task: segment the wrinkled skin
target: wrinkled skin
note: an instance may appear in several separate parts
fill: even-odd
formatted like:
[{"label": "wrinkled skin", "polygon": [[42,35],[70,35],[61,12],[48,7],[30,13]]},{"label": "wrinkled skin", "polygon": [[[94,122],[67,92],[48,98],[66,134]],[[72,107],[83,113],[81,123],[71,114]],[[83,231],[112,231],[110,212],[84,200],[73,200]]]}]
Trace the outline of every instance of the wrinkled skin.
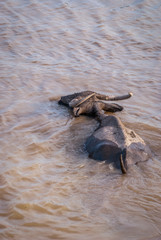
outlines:
[{"label": "wrinkled skin", "polygon": [[129,165],[139,163],[137,162],[145,161],[149,158],[150,151],[143,139],[139,136],[133,131],[125,127],[119,118],[115,116],[111,116],[105,115],[103,111],[111,112],[122,111],[123,108],[117,104],[108,104],[99,100],[120,100],[129,98],[132,95],[130,94],[118,97],[109,97],[89,91],[86,91],[62,97],[59,103],[69,106],[73,109],[74,116],[78,116],[82,114],[91,115],[95,117],[99,121],[100,125],[91,136],[87,139],[85,144],[90,158],[100,161],[105,161],[108,163],[113,163],[114,167],[122,170],[122,173],[126,173]]},{"label": "wrinkled skin", "polygon": [[[101,161],[105,161],[109,163],[113,163],[114,167],[121,168],[122,172],[126,173],[129,165],[135,164],[139,162],[148,160],[149,155],[150,151],[148,147],[145,143],[143,139],[139,136],[132,130],[125,127],[118,117],[114,116],[105,116],[102,113],[99,117],[100,125],[95,131],[87,140],[85,145],[90,157],[97,160]],[[123,163],[123,167],[120,162],[120,156],[122,156]]]}]

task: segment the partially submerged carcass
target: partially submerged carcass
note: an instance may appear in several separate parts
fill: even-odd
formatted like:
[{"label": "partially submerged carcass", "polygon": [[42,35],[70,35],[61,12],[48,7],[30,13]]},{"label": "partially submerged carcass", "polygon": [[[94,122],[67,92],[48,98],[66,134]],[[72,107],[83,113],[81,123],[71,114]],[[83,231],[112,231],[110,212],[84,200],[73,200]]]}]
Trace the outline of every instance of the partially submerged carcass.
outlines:
[{"label": "partially submerged carcass", "polygon": [[69,95],[61,97],[59,103],[71,107],[75,116],[77,117],[82,114],[91,115],[95,117],[99,122],[99,126],[94,132],[86,141],[85,145],[87,150],[89,154],[89,157],[99,161],[106,161],[107,163],[111,163],[117,168],[121,169],[122,173],[126,173],[129,165],[138,163],[139,162],[147,160],[149,155],[150,151],[148,147],[142,138],[136,134],[133,130],[126,128],[118,117],[110,115],[106,115],[102,110],[109,112],[113,112],[120,111],[124,108],[117,104],[115,104],[102,102],[101,100],[109,101],[120,100],[126,99],[132,97],[132,92],[126,95],[115,97],[111,97],[93,92],[89,91],[83,91],[85,92],[76,93]]}]

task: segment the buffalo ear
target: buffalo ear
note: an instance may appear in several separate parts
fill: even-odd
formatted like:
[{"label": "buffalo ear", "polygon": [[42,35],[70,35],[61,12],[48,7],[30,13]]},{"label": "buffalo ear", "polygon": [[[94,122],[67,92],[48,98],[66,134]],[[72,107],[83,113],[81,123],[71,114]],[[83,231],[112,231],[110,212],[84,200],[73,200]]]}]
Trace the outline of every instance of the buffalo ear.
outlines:
[{"label": "buffalo ear", "polygon": [[110,104],[101,102],[101,108],[105,111],[109,112],[113,112],[122,111],[123,109],[123,107],[119,105],[114,103],[112,104],[113,103]]}]

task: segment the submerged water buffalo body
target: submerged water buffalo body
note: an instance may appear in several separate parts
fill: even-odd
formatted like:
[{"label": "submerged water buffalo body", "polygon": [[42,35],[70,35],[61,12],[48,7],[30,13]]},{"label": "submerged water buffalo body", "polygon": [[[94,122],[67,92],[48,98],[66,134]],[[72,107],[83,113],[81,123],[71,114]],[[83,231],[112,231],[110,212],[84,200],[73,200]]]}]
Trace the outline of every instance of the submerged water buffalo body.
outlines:
[{"label": "submerged water buffalo body", "polygon": [[58,103],[66,105],[73,109],[74,116],[78,116],[81,114],[93,115],[100,122],[99,127],[95,131],[86,141],[85,145],[87,150],[89,154],[89,157],[99,161],[105,161],[113,164],[117,168],[121,168],[122,173],[126,173],[129,165],[137,163],[141,161],[147,161],[149,153],[149,149],[142,138],[138,136],[135,132],[125,127],[121,121],[118,117],[109,115],[105,115],[102,110],[112,112],[120,111],[124,108],[117,104],[108,104],[99,100],[113,101],[114,100],[120,100],[127,99],[133,95],[130,93],[126,95],[115,97],[111,97],[99,94],[89,91],[85,91],[62,97]]}]

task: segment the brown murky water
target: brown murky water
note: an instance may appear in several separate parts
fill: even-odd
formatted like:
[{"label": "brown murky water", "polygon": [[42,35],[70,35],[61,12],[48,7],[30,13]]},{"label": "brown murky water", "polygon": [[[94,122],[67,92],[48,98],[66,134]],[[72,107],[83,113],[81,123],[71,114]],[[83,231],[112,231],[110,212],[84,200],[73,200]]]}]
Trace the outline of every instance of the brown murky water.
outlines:
[{"label": "brown murky water", "polygon": [[[0,48],[1,59],[0,70],[0,166],[0,239],[26,240],[31,238],[37,240],[52,239],[123,240],[155,240],[161,239],[161,137],[161,23],[161,2],[156,0],[131,0],[127,1],[97,0],[80,1],[76,0],[53,0],[41,1],[9,0],[0,2]],[[119,171],[110,169],[106,164],[101,164],[90,159],[83,149],[83,143],[97,125],[96,121],[82,116],[76,119],[72,118],[70,111],[64,107],[57,105],[57,100],[60,96],[87,89],[107,94],[123,94],[129,91],[135,93],[132,99],[120,102],[124,107],[124,111],[116,114],[120,117],[124,124],[137,132],[147,143],[155,155],[148,162],[130,168],[126,176],[121,175]],[[48,101],[52,96],[55,101]]]}]

